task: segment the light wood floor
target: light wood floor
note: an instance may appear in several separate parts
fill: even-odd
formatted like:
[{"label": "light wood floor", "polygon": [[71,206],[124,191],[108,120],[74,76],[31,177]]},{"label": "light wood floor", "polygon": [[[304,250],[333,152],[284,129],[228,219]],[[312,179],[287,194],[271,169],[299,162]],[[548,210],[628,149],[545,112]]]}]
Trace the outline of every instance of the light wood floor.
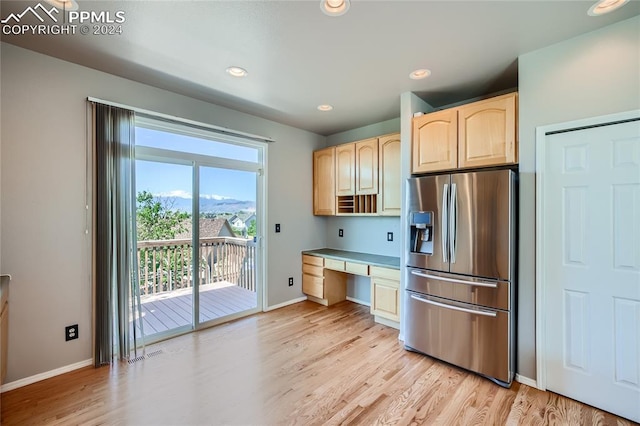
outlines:
[{"label": "light wood floor", "polygon": [[141,361],[96,369],[86,368],[2,394],[2,425],[59,424],[177,425],[262,424],[346,424],[537,425],[628,425],[632,423],[575,401],[515,383],[508,391],[478,376],[403,349],[396,330],[374,323],[367,307],[347,302],[328,308],[309,302],[303,302],[278,310],[254,316],[154,345],[149,351],[163,351]]}]

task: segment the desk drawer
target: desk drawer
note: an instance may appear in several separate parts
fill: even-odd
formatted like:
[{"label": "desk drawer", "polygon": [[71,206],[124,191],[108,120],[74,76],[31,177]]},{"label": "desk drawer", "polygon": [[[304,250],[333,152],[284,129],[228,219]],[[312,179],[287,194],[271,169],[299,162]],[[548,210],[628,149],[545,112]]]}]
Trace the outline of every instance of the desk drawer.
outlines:
[{"label": "desk drawer", "polygon": [[387,268],[375,266],[370,266],[370,275],[372,276],[390,279],[400,281],[400,271],[396,269]]},{"label": "desk drawer", "polygon": [[304,263],[303,262],[302,268],[302,272],[305,274],[314,275],[312,276],[322,277],[323,275],[323,267],[321,266],[317,266]]},{"label": "desk drawer", "polygon": [[324,298],[324,280],[322,277],[318,277],[306,274],[303,274],[302,281],[302,291],[306,294],[320,299]]},{"label": "desk drawer", "polygon": [[365,275],[365,276],[369,275],[369,265],[360,263],[350,262],[346,262],[345,265],[345,271],[352,274],[361,275]]},{"label": "desk drawer", "polygon": [[340,271],[344,271],[345,269],[345,261],[338,260],[327,258],[326,258],[324,263],[324,267],[328,269],[331,269]]},{"label": "desk drawer", "polygon": [[323,265],[324,258],[316,256],[307,255],[303,254],[302,257],[302,262],[305,264],[313,265],[322,267]]}]

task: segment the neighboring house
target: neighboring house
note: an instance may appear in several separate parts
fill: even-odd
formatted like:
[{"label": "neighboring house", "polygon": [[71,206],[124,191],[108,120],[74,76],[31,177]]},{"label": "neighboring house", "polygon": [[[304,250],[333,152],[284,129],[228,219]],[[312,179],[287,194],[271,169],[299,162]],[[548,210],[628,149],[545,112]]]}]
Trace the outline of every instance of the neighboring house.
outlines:
[{"label": "neighboring house", "polygon": [[247,228],[249,227],[252,221],[256,221],[256,217],[255,213],[252,213],[251,215],[244,219],[244,223]]},{"label": "neighboring house", "polygon": [[[200,228],[199,234],[200,238],[231,237],[236,237],[236,236],[228,220],[224,218],[201,218],[199,222]],[[184,222],[186,230],[176,234],[175,239],[190,239],[192,234],[192,223],[190,218]]]},{"label": "neighboring house", "polygon": [[245,223],[239,216],[234,214],[231,218],[228,219],[228,220],[231,225],[232,226],[236,228],[243,228],[245,227]]}]

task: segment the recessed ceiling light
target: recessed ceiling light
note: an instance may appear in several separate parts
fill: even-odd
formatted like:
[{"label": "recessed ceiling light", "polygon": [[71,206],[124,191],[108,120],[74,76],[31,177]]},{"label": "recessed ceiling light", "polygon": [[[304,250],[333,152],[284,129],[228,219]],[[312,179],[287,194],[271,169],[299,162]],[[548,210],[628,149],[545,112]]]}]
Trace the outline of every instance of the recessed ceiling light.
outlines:
[{"label": "recessed ceiling light", "polygon": [[328,104],[322,104],[317,107],[318,110],[326,112],[327,111],[331,111],[333,108],[334,107]]},{"label": "recessed ceiling light", "polygon": [[245,77],[248,73],[246,70],[240,67],[234,66],[232,66],[228,68],[227,67],[226,72],[229,74],[234,77]]},{"label": "recessed ceiling light", "polygon": [[597,16],[605,14],[613,11],[619,8],[628,2],[630,0],[600,0],[590,8],[587,15],[593,16]]},{"label": "recessed ceiling light", "polygon": [[330,16],[339,16],[345,14],[348,10],[350,6],[350,0],[321,0],[320,7],[322,11],[326,14]]},{"label": "recessed ceiling light", "polygon": [[431,75],[431,71],[427,69],[419,69],[410,73],[409,76],[412,79],[417,80],[426,78],[430,76]]}]

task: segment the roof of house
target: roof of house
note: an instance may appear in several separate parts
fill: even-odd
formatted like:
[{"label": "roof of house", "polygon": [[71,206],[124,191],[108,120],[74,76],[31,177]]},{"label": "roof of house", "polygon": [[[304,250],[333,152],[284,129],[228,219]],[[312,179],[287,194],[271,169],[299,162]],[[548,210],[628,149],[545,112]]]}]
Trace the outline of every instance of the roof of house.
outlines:
[{"label": "roof of house", "polygon": [[[220,236],[233,236],[235,235],[232,228],[227,219],[223,218],[202,218],[199,220],[200,232],[200,238],[212,238]],[[191,219],[187,219],[184,223],[185,230],[176,234],[175,239],[186,239],[191,238]]]}]

